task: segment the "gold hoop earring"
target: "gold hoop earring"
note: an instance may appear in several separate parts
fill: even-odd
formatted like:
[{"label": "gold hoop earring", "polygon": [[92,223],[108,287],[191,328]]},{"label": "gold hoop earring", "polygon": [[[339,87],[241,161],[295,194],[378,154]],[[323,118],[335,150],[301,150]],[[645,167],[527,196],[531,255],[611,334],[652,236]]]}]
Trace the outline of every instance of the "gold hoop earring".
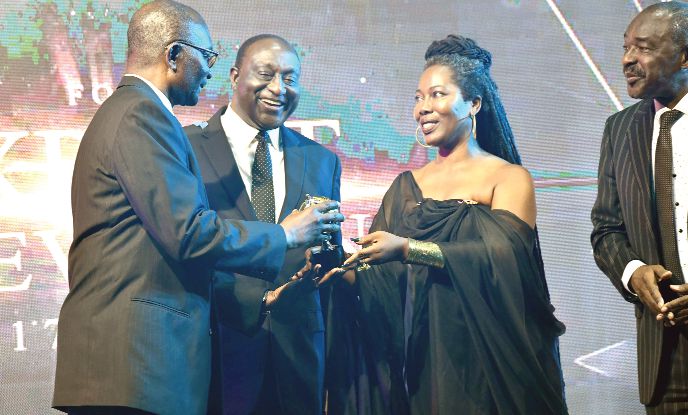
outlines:
[{"label": "gold hoop earring", "polygon": [[423,147],[427,148],[431,148],[432,146],[425,143],[420,140],[418,133],[421,132],[421,136],[422,134],[422,133],[420,125],[419,125],[416,130],[415,136],[417,143]]},{"label": "gold hoop earring", "polygon": [[476,134],[477,123],[475,114],[471,114],[472,124],[472,132],[474,139],[477,139],[477,132]]}]

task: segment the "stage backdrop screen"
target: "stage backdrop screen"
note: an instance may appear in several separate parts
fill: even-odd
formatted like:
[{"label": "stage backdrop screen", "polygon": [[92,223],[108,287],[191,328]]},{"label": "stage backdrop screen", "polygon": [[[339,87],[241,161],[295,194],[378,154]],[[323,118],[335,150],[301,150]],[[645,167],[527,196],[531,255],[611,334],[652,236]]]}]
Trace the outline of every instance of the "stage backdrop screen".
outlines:
[{"label": "stage backdrop screen", "polygon": [[[572,414],[643,414],[643,407],[638,403],[634,312],[594,264],[590,243],[590,210],[596,194],[596,172],[605,117],[634,102],[626,94],[620,63],[625,25],[650,1],[602,0],[593,2],[573,0],[432,0],[286,1],[278,0],[228,1],[187,1],[205,17],[220,57],[197,107],[175,107],[175,112],[183,124],[206,120],[228,102],[230,70],[240,41],[259,33],[277,33],[294,43],[302,60],[302,97],[289,125],[337,153],[343,164],[342,191],[345,239],[366,233],[386,189],[398,173],[421,166],[436,155],[433,151],[418,146],[414,139],[413,99],[428,44],[451,33],[470,36],[494,54],[492,74],[498,85],[524,162],[536,181],[539,228],[548,282],[557,317],[568,326],[560,342],[568,403]],[[142,2],[130,0],[2,0],[0,10],[0,414],[49,414],[55,365],[56,330],[60,306],[67,292],[67,255],[71,239],[70,181],[75,157],[83,132],[97,108],[114,91],[125,68],[127,22]]]}]

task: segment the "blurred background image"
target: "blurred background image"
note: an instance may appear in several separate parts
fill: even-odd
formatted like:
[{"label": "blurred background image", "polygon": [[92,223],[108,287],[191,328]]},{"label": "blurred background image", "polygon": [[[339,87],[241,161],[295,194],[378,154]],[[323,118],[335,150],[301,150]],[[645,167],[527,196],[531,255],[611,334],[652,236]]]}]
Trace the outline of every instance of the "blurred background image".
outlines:
[{"label": "blurred background image", "polygon": [[[344,226],[344,240],[366,233],[386,189],[398,173],[419,167],[434,157],[436,151],[419,146],[414,139],[413,99],[428,44],[451,33],[469,36],[493,54],[492,76],[497,83],[525,166],[531,171],[537,186],[538,224],[549,287],[557,316],[569,327],[560,344],[569,409],[572,414],[644,414],[644,408],[638,403],[634,312],[594,264],[589,238],[592,227],[589,218],[595,196],[599,148],[606,117],[634,102],[626,94],[620,61],[625,28],[635,14],[654,1],[602,0],[593,3],[573,0],[453,0],[323,0],[230,2],[214,1],[183,1],[204,15],[220,57],[197,107],[174,107],[183,125],[206,120],[229,100],[229,73],[240,42],[257,33],[276,33],[295,44],[302,60],[302,93],[298,109],[287,124],[337,153],[342,161],[342,211],[349,217]],[[67,290],[67,254],[71,240],[70,184],[74,159],[84,129],[102,101],[114,91],[124,71],[127,23],[142,1],[102,0],[3,0],[0,4],[0,414],[58,413],[50,408],[54,373],[57,317]]]}]

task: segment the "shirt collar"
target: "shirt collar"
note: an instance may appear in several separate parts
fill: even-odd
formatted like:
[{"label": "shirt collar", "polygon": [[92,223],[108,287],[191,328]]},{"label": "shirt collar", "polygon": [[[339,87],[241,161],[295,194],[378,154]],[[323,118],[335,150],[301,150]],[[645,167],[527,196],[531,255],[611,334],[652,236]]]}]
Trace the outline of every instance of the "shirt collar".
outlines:
[{"label": "shirt collar", "polygon": [[680,100],[674,108],[675,109],[680,111],[685,114],[688,114],[688,94],[687,94]]},{"label": "shirt collar", "polygon": [[[255,138],[259,131],[259,130],[249,125],[232,109],[231,105],[229,105],[224,114],[221,115],[221,123],[227,137],[234,141],[243,143],[248,147]],[[281,150],[281,142],[280,140],[279,127],[271,130],[267,130],[268,135],[270,138],[270,145],[277,150]]]},{"label": "shirt collar", "polygon": [[158,89],[155,85],[148,80],[139,75],[131,73],[127,73],[123,76],[129,76],[137,78],[141,80],[147,84],[155,93],[161,101],[166,108],[174,115],[171,102],[164,93]]},{"label": "shirt collar", "polygon": [[[681,99],[675,106],[673,109],[678,110],[684,114],[688,114],[688,93],[681,98]],[[659,112],[661,109],[666,108],[662,103],[655,99],[653,99],[655,113]]]}]

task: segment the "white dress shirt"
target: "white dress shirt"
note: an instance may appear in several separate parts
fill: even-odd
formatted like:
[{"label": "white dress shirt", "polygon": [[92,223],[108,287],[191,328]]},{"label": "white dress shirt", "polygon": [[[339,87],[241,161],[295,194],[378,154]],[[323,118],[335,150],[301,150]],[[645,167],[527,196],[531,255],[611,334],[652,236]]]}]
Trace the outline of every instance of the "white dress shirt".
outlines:
[{"label": "white dress shirt", "polygon": [[[258,130],[245,123],[228,105],[226,112],[221,115],[221,124],[227,138],[249,197],[251,197],[252,183],[252,167],[258,143],[256,137]],[[278,128],[267,131],[270,141],[269,149],[272,165],[273,182],[275,201],[275,220],[278,221],[286,194],[286,178],[284,164],[284,154]]]},{"label": "white dress shirt", "polygon": [[[674,177],[674,189],[673,193],[678,253],[683,274],[687,276],[688,264],[688,231],[687,227],[688,209],[688,95],[685,95],[673,109],[681,111],[684,115],[675,122],[671,128],[672,144],[672,158]],[[652,142],[652,170],[654,173],[655,156],[660,126],[660,116],[670,109],[655,101],[656,114],[654,118]],[[622,277],[622,281],[626,289],[630,291],[628,285],[633,272],[646,263],[639,260],[633,260],[627,264]]]},{"label": "white dress shirt", "polygon": [[152,89],[162,102],[165,107],[174,115],[172,108],[172,105],[168,97],[153,84],[149,81],[139,75],[131,73],[127,73],[123,76],[128,76],[135,77],[143,81]]}]

